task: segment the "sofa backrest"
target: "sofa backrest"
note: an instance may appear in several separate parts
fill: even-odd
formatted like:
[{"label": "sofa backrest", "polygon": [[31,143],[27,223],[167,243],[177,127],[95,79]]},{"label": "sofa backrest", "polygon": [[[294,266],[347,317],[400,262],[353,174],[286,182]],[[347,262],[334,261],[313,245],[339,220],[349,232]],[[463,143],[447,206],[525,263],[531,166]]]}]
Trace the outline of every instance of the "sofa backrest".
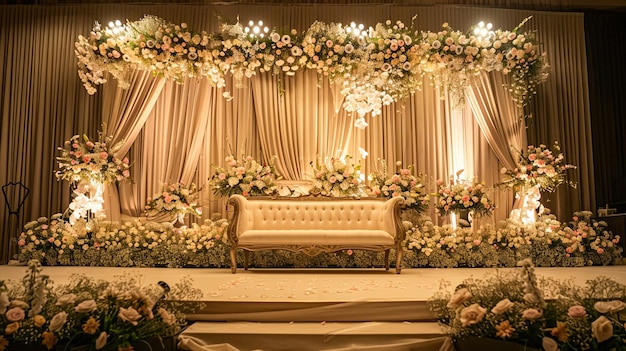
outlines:
[{"label": "sofa backrest", "polygon": [[257,197],[247,198],[235,194],[241,207],[237,225],[240,231],[254,229],[259,230],[316,229],[325,229],[348,230],[352,229],[371,230],[378,229],[392,233],[396,232],[394,213],[396,205],[399,199],[363,198],[357,199],[345,198],[261,198]]}]

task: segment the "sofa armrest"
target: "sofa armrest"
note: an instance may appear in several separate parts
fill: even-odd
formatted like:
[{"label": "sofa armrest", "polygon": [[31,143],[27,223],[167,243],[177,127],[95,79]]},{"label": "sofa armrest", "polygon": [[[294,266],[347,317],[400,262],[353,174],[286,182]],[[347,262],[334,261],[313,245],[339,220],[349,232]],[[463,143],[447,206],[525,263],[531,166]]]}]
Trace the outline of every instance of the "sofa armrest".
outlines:
[{"label": "sofa armrest", "polygon": [[248,201],[243,195],[234,194],[229,199],[227,203],[228,205],[233,206],[233,217],[228,228],[228,236],[230,241],[236,243],[238,242],[238,234],[252,228],[253,226],[253,217],[249,207]]},{"label": "sofa armrest", "polygon": [[404,202],[402,197],[394,197],[386,201],[385,205],[381,214],[382,217],[383,229],[393,234],[396,242],[399,241],[404,240],[405,236],[405,232],[401,217],[401,207]]}]

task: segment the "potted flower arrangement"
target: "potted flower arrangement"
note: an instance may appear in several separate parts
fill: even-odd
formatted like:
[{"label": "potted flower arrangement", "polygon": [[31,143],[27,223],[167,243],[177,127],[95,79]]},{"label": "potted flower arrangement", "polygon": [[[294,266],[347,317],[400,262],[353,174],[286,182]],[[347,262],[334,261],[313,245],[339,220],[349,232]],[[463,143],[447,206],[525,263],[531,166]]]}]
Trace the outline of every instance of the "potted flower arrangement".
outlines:
[{"label": "potted flower arrangement", "polygon": [[577,185],[573,182],[566,181],[566,170],[573,169],[577,167],[565,163],[564,156],[557,141],[554,145],[550,148],[543,144],[537,146],[529,145],[526,151],[514,150],[518,154],[517,167],[512,170],[504,168],[500,169],[503,176],[500,186],[512,188],[517,191],[529,187],[537,186],[541,191],[552,192],[561,184],[566,183],[574,187]]},{"label": "potted flower arrangement", "polygon": [[361,165],[350,162],[352,157],[348,155],[343,158],[331,158],[326,162],[322,162],[318,159],[317,163],[309,162],[313,168],[313,185],[310,193],[323,196],[337,197],[358,196],[361,192],[360,171]]},{"label": "potted flower arrangement", "polygon": [[[407,168],[400,168],[394,175],[389,175],[387,171],[387,164],[385,160],[381,160],[382,170],[378,170],[371,173],[369,177],[370,183],[369,193],[376,197],[380,196],[390,198],[400,196],[404,199],[404,208],[411,209],[419,213],[423,212],[429,207],[429,195],[424,192],[425,188],[423,184],[421,174],[417,177],[412,174],[413,167],[412,165]],[[395,164],[399,167],[403,164],[399,161]]]},{"label": "potted flower arrangement", "polygon": [[182,183],[164,183],[162,187],[162,192],[148,198],[145,208],[146,215],[167,214],[172,214],[176,216],[177,221],[182,223],[185,215],[188,214],[198,217],[202,215],[202,208],[197,204],[198,194],[200,190],[193,182],[188,186]]},{"label": "potted flower arrangement", "polygon": [[167,343],[168,338],[172,342],[185,324],[184,314],[201,306],[184,307],[175,302],[181,298],[197,299],[201,294],[198,290],[188,286],[188,281],[171,288],[164,282],[159,282],[159,286],[149,287],[140,287],[137,277],[111,282],[97,280],[81,275],[72,276],[68,284],[54,287],[48,276],[43,275],[40,263],[36,260],[31,260],[28,265],[27,273],[21,282],[0,282],[0,349],[49,349],[71,350],[76,347],[83,346],[90,350],[174,350],[172,343]]},{"label": "potted flower arrangement", "polygon": [[495,350],[510,349],[528,350],[533,349],[549,351],[623,350],[626,346],[625,335],[626,286],[604,276],[588,281],[585,287],[578,286],[570,281],[559,281],[537,278],[531,260],[525,259],[517,264],[521,267],[518,274],[498,274],[481,279],[469,278],[462,282],[452,294],[445,285],[427,301],[438,322],[445,326],[457,350]]},{"label": "potted flower arrangement", "polygon": [[277,176],[274,164],[276,158],[272,158],[268,164],[261,164],[252,157],[242,154],[239,159],[232,155],[225,157],[226,167],[215,167],[215,171],[209,180],[209,186],[215,195],[222,198],[227,198],[234,194],[240,194],[244,196],[255,196],[272,195],[275,191]]},{"label": "potted flower arrangement", "polygon": [[491,199],[487,196],[484,183],[480,183],[475,181],[470,181],[458,179],[456,181],[452,179],[447,183],[442,180],[437,180],[438,192],[436,193],[437,199],[435,209],[436,213],[441,216],[456,215],[461,212],[471,213],[473,217],[490,216],[493,212],[494,208],[494,204]]}]

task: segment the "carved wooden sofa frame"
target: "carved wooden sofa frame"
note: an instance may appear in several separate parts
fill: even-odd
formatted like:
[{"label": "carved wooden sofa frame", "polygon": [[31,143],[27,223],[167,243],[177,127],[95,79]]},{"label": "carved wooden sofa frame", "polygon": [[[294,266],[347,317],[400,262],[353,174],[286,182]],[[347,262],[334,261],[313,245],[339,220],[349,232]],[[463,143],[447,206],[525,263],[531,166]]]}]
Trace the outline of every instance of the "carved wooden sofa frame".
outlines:
[{"label": "carved wooden sofa frame", "polygon": [[385,269],[390,270],[389,255],[391,248],[396,250],[396,273],[401,273],[402,255],[403,251],[402,244],[405,238],[405,233],[400,212],[403,201],[401,197],[391,199],[375,198],[336,198],[307,196],[303,197],[253,197],[247,198],[240,195],[232,195],[227,202],[234,210],[228,230],[232,274],[237,272],[236,249],[244,249],[244,269],[248,269],[249,253],[253,251],[280,249],[303,253],[312,256],[325,252],[333,252],[350,249],[358,249],[378,251],[385,251]]}]

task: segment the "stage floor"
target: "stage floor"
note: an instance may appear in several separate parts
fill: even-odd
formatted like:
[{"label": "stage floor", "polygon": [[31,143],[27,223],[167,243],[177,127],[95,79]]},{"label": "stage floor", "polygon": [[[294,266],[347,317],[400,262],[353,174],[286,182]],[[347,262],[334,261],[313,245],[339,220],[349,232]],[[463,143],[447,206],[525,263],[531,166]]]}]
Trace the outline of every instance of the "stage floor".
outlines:
[{"label": "stage floor", "polygon": [[[164,281],[171,285],[180,282],[183,277],[188,277],[194,287],[203,291],[204,309],[187,317],[192,323],[179,337],[179,349],[198,351],[286,351],[290,350],[309,351],[371,350],[398,351],[410,350],[429,351],[450,350],[445,332],[434,320],[426,302],[439,288],[442,281],[449,282],[451,289],[468,277],[481,278],[497,272],[503,274],[516,274],[516,268],[417,268],[403,269],[401,274],[379,268],[365,269],[260,269],[240,270],[234,275],[229,269],[187,268],[128,268],[53,266],[43,268],[43,274],[49,275],[56,285],[65,283],[72,274],[80,274],[106,280],[113,280],[118,276],[131,275],[139,278],[146,285]],[[537,275],[557,279],[571,279],[582,286],[587,280],[600,276],[606,276],[626,285],[626,265],[602,267],[570,267],[536,268]],[[26,266],[4,265],[0,267],[0,279],[20,280],[25,272]]]},{"label": "stage floor", "polygon": [[[411,268],[403,269],[401,274],[396,274],[394,270],[386,271],[382,268],[360,269],[342,269],[338,268],[320,269],[261,269],[239,270],[235,275],[227,268],[214,269],[210,268],[158,268],[45,266],[42,273],[49,275],[56,285],[65,283],[72,274],[82,274],[101,279],[112,280],[117,276],[128,274],[142,277],[144,284],[153,284],[159,281],[164,281],[170,284],[176,283],[184,276],[191,278],[194,287],[203,290],[205,302],[316,302],[399,301],[425,301],[438,289],[441,281],[448,281],[454,286],[469,277],[479,278],[497,272],[506,274],[516,272],[517,268]],[[561,279],[572,279],[579,284],[583,284],[586,280],[600,276],[610,277],[621,283],[626,284],[626,265],[614,266],[570,267],[536,267],[536,275]],[[0,279],[21,280],[27,267],[18,265],[0,265]]]}]

